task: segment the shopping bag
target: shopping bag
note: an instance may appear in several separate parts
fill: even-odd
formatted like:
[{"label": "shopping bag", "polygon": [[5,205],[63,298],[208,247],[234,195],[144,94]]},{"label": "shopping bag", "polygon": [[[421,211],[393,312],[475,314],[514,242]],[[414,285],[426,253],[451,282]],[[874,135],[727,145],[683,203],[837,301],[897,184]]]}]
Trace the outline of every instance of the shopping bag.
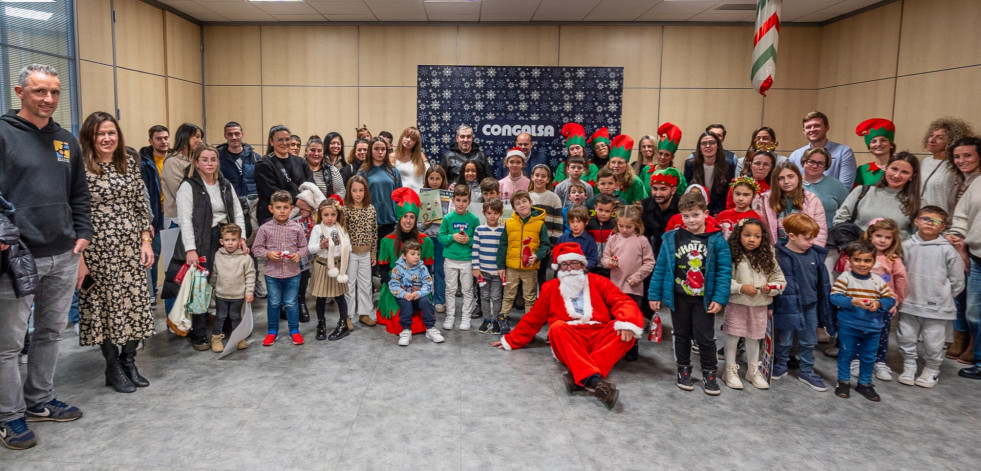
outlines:
[{"label": "shopping bag", "polygon": [[193,268],[193,275],[190,270],[184,279],[190,279],[192,283],[185,306],[185,312],[188,314],[207,314],[210,306],[213,289],[208,280],[208,272],[199,265]]},{"label": "shopping bag", "polygon": [[236,328],[230,333],[225,348],[217,359],[221,359],[228,355],[232,352],[237,350],[236,346],[241,341],[245,339],[252,333],[254,325],[252,309],[251,303],[244,303],[244,312],[242,315],[242,320]]},{"label": "shopping bag", "polygon": [[193,281],[193,277],[185,277],[181,284],[174,304],[170,312],[167,317],[167,324],[174,333],[182,337],[187,335],[191,327],[191,321],[187,316],[185,310],[185,306]]}]

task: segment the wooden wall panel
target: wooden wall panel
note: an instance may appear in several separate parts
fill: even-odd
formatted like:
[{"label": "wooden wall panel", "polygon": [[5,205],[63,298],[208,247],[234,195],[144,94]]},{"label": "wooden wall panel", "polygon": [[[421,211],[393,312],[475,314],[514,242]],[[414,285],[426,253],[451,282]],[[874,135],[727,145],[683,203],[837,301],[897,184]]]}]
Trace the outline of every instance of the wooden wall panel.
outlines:
[{"label": "wooden wall panel", "polygon": [[[407,126],[417,126],[416,88],[397,87],[360,87],[359,92],[359,117],[357,124],[366,123],[374,135],[378,135],[378,131],[387,130],[397,137]],[[354,133],[342,127],[342,135],[348,136]]]},{"label": "wooden wall panel", "polygon": [[[633,137],[635,150],[639,145],[640,137],[646,134],[655,135],[658,127],[658,113],[659,103],[657,89],[625,89],[623,95],[622,132]],[[635,151],[633,157],[639,154]]]},{"label": "wooden wall panel", "polygon": [[819,86],[825,87],[878,79],[895,76],[902,11],[902,2],[896,2],[823,27],[821,50],[804,51],[820,61]]},{"label": "wooden wall panel", "polygon": [[921,147],[923,137],[930,122],[938,118],[946,116],[959,118],[974,124],[976,132],[981,124],[981,116],[977,113],[981,106],[981,96],[977,92],[977,84],[981,82],[981,67],[973,67],[897,78],[897,84],[894,122],[897,128],[896,141],[899,149],[920,153],[926,153]]},{"label": "wooden wall panel", "polygon": [[704,90],[669,89],[661,91],[660,122],[670,121],[682,128],[683,136],[676,157],[676,163],[685,158],[694,148],[700,135],[708,124],[718,123],[725,124],[727,131],[726,147],[733,146],[735,150],[743,147],[747,136],[760,125],[762,108],[761,97],[754,90],[726,90],[712,89]]},{"label": "wooden wall panel", "polygon": [[[358,29],[359,46],[358,51],[360,58],[357,62],[360,72],[358,77],[360,86],[416,86],[417,65],[454,65],[457,60],[457,26],[365,26]],[[336,67],[353,67],[353,64],[345,64],[337,63]]]},{"label": "wooden wall panel", "polygon": [[210,140],[217,143],[223,142],[223,126],[230,121],[235,121],[243,126],[244,141],[256,148],[257,152],[263,153],[268,128],[263,128],[262,113],[262,89],[258,86],[205,86],[207,127],[205,131]]},{"label": "wooden wall panel", "polygon": [[116,36],[116,56],[117,66],[134,70],[160,75],[165,75],[165,52],[163,11],[138,0],[115,0],[116,20],[115,32]]},{"label": "wooden wall panel", "polygon": [[205,81],[206,85],[259,85],[261,81],[261,53],[260,26],[206,26],[204,30],[204,45]]},{"label": "wooden wall panel", "polygon": [[904,0],[903,5],[901,39],[899,47],[899,75],[903,75],[963,66],[981,64],[981,30],[978,26],[978,21],[981,17],[981,2],[974,0]]},{"label": "wooden wall panel", "polygon": [[[866,119],[876,117],[890,118],[892,114],[895,79],[882,80],[819,90],[817,96],[817,109],[828,115],[830,130],[828,136],[830,140],[848,145],[855,151],[856,158],[859,164],[872,160],[862,137],[857,136],[854,131],[856,126]],[[806,144],[806,140],[801,136],[800,145]]]},{"label": "wooden wall panel", "polygon": [[200,84],[202,80],[201,65],[201,28],[194,24],[169,12],[165,12],[166,64],[167,76],[194,82]]},{"label": "wooden wall panel", "polygon": [[117,68],[118,92],[118,99],[120,114],[120,124],[124,133],[131,141],[140,143],[145,142],[146,131],[153,125],[167,123],[167,100],[166,78],[159,76]]},{"label": "wooden wall panel", "polygon": [[[287,87],[265,86],[262,95],[262,113],[263,129],[267,131],[272,125],[283,124],[289,127],[292,133],[300,136],[305,141],[312,133],[322,137],[330,130],[339,129],[343,130],[350,129],[345,135],[352,134],[355,126],[357,103],[357,89],[353,87]],[[324,113],[328,107],[346,111],[342,113]],[[265,132],[262,140],[265,142]],[[373,131],[376,127],[370,126]]]},{"label": "wooden wall panel", "polygon": [[79,59],[108,64],[112,64],[112,30],[111,21],[112,15],[110,0],[76,0],[76,19],[79,26],[78,43]]},{"label": "wooden wall panel", "polygon": [[[262,56],[261,71],[263,85],[308,85],[353,86],[358,84],[357,69],[353,65],[358,63],[358,26],[261,26],[261,51]],[[333,64],[340,64],[345,66],[338,68]]]},{"label": "wooden wall panel", "polygon": [[[167,97],[168,109],[167,124],[170,129],[177,129],[182,123],[189,122],[199,126],[203,125],[202,85],[177,79],[167,78]],[[205,140],[210,143],[219,143],[224,142],[220,133],[216,136],[205,133]]]},{"label": "wooden wall panel", "polygon": [[82,120],[94,111],[103,111],[115,114],[115,102],[113,86],[113,67],[82,60],[80,64],[79,84],[81,111]]},{"label": "wooden wall panel", "polygon": [[499,65],[522,66],[557,66],[559,54],[559,26],[460,26],[459,31],[459,65]]},{"label": "wooden wall panel", "polygon": [[662,86],[673,88],[751,88],[750,71],[751,67],[753,27],[748,26],[665,26],[662,65]]},{"label": "wooden wall panel", "polygon": [[657,88],[660,82],[660,63],[662,26],[560,26],[559,66],[583,66],[624,67],[624,88],[634,87]]},{"label": "wooden wall panel", "polygon": [[822,33],[820,27],[781,27],[780,32],[777,65],[774,82],[772,89],[813,89],[818,87],[818,78],[821,68],[816,56],[817,52],[822,49]]},{"label": "wooden wall panel", "polygon": [[[764,105],[763,125],[771,127],[776,133],[778,144],[777,153],[788,156],[792,151],[807,143],[802,133],[802,119],[805,114],[816,109],[817,105],[817,90],[789,90],[771,89],[767,94]],[[739,137],[739,141],[729,144],[733,146],[738,143],[742,152],[730,148],[741,156],[748,147],[751,137],[751,132]]]}]

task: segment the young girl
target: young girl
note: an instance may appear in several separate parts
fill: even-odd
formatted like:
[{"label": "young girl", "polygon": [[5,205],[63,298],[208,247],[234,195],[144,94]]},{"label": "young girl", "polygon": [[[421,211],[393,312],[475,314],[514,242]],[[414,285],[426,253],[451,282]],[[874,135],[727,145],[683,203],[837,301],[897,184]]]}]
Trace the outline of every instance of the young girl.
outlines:
[{"label": "young girl", "polygon": [[524,176],[523,171],[526,161],[526,155],[518,148],[512,148],[507,152],[505,160],[505,165],[508,170],[508,175],[499,180],[500,199],[505,202],[509,202],[512,194],[517,191],[522,190],[527,191],[531,182],[528,177]]},{"label": "young girl", "polygon": [[[616,214],[615,218],[616,224],[613,235],[608,239],[602,253],[601,263],[603,267],[610,269],[610,280],[640,306],[642,302],[644,279],[652,273],[655,265],[655,256],[648,240],[643,236],[644,228],[641,218],[642,211],[639,204],[622,207]],[[634,361],[638,358],[638,348],[636,342],[634,346],[626,355],[625,360]]]},{"label": "young girl", "polygon": [[771,180],[770,189],[762,194],[753,203],[753,208],[762,218],[768,229],[769,235],[774,242],[786,242],[788,239],[783,227],[783,219],[790,214],[801,212],[809,216],[819,224],[819,232],[814,241],[814,245],[824,248],[827,238],[827,219],[825,215],[823,205],[817,196],[803,188],[803,179],[800,169],[792,162],[787,161],[777,165],[771,174]]},{"label": "young girl", "polygon": [[761,220],[757,218],[744,218],[736,223],[732,235],[728,240],[732,259],[733,268],[729,302],[724,311],[723,329],[726,333],[725,346],[725,372],[722,379],[731,389],[742,389],[743,385],[739,378],[736,359],[740,337],[746,339],[747,371],[745,379],[758,389],[768,389],[769,385],[760,373],[760,340],[765,337],[768,314],[768,309],[773,297],[782,293],[786,280],[776,260],[771,239]]},{"label": "young girl", "polygon": [[[557,239],[562,235],[564,229],[563,206],[560,198],[551,189],[552,172],[546,164],[537,164],[532,170],[531,182],[529,188],[530,197],[533,205],[545,211],[545,224],[552,247],[556,244]],[[539,268],[538,277],[539,285],[544,283],[546,276],[547,264],[542,263]]]},{"label": "young girl", "polygon": [[470,188],[471,196],[471,203],[483,203],[483,196],[479,185],[484,177],[482,166],[472,159],[468,159],[463,165],[457,181],[452,183],[447,189],[453,190],[457,184],[466,184]]},{"label": "young girl", "polygon": [[350,239],[351,250],[347,272],[349,282],[345,300],[361,323],[367,326],[374,326],[377,322],[373,319],[374,309],[372,294],[371,267],[377,264],[377,238],[378,222],[375,209],[371,202],[366,178],[354,174],[347,183],[344,204],[346,208],[346,222],[345,227]]},{"label": "young girl", "polygon": [[759,190],[759,186],[756,180],[748,176],[739,176],[730,185],[730,195],[734,204],[734,207],[721,212],[717,219],[725,237],[728,239],[736,224],[743,219],[750,218],[762,219],[758,213],[750,208],[755,196]]},{"label": "young girl", "polygon": [[[316,340],[337,340],[347,336],[353,326],[349,318],[345,294],[349,291],[347,274],[351,249],[351,243],[347,233],[343,228],[344,222],[343,203],[338,195],[332,195],[320,203],[317,212],[318,223],[311,231],[308,248],[311,254],[316,256],[311,269],[311,293],[316,299],[316,311],[318,320]],[[339,308],[339,320],[333,332],[327,337],[325,314],[327,297],[333,298]]]},{"label": "young girl", "polygon": [[[907,295],[907,275],[905,266],[902,260],[902,248],[898,225],[891,219],[878,218],[871,221],[862,239],[871,242],[876,249],[875,262],[871,272],[881,277],[887,284],[893,294],[897,307]],[[891,321],[896,311],[895,307],[885,315],[883,328],[879,342],[874,370],[876,378],[885,381],[892,381],[892,371],[886,364],[888,344],[888,337]],[[857,357],[852,359],[851,370],[854,376],[858,377],[859,367],[859,361]],[[851,270],[850,264],[846,261],[844,270]]]},{"label": "young girl", "polygon": [[[438,241],[439,230],[441,221],[431,221],[427,219],[421,219],[417,224],[418,230],[428,236],[434,244],[434,264],[427,267],[434,278],[434,289],[432,300],[436,312],[441,313],[445,312],[445,292],[443,247]],[[445,170],[439,165],[435,165],[426,170],[424,188],[448,190]],[[466,163],[460,177],[464,175],[466,167]]]}]

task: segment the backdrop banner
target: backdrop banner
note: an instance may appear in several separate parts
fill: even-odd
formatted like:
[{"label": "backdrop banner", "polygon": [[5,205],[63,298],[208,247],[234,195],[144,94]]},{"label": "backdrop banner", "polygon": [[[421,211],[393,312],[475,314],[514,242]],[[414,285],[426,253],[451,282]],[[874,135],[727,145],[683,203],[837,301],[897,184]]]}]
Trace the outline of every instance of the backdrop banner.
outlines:
[{"label": "backdrop banner", "polygon": [[417,81],[417,120],[426,155],[434,162],[439,162],[442,155],[454,142],[456,128],[463,123],[473,127],[476,143],[487,156],[494,170],[496,178],[502,178],[507,173],[502,161],[508,149],[514,146],[516,136],[523,132],[531,133],[534,146],[529,164],[548,163],[553,169],[567,156],[560,130],[566,122],[575,122],[584,126],[587,136],[602,126],[608,127],[611,138],[619,133],[621,127],[623,67],[523,67],[441,66],[419,65]]}]

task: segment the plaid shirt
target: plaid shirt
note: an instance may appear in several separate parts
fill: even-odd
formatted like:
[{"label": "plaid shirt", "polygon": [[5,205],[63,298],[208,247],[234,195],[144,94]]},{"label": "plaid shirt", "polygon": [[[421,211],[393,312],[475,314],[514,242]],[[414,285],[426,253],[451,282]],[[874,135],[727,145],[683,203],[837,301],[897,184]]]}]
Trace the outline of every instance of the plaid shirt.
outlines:
[{"label": "plaid shirt", "polygon": [[283,279],[292,277],[300,274],[300,266],[298,262],[294,262],[286,256],[277,261],[268,260],[265,255],[269,252],[280,252],[287,251],[291,254],[298,253],[302,259],[308,255],[307,242],[304,232],[304,227],[295,221],[289,220],[282,224],[273,219],[260,226],[251,249],[257,258],[266,259],[265,274],[272,278]]}]

